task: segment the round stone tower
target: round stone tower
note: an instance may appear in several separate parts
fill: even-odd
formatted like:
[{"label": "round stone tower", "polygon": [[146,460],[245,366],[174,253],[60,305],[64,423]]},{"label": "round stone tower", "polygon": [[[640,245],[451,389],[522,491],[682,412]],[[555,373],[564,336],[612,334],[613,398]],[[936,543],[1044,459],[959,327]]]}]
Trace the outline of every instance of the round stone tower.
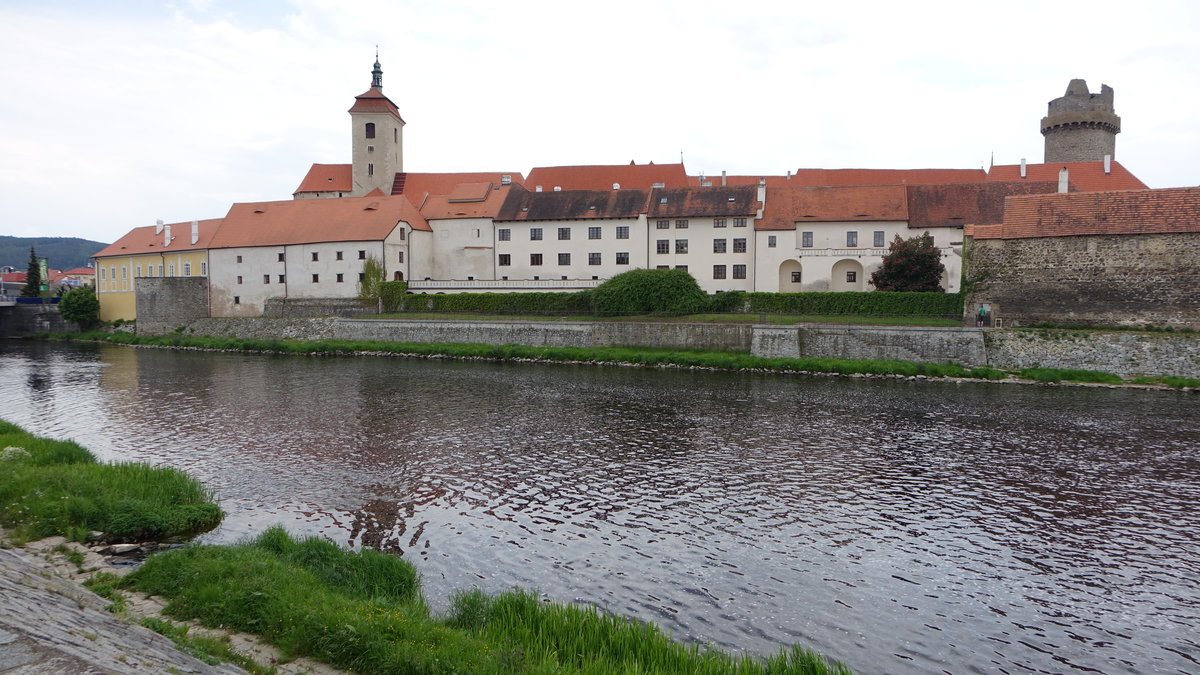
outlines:
[{"label": "round stone tower", "polygon": [[1115,157],[1115,135],[1120,132],[1120,117],[1115,114],[1113,108],[1113,88],[1103,84],[1100,94],[1091,94],[1084,79],[1072,79],[1064,96],[1049,102],[1048,115],[1041,120],[1041,132],[1045,138],[1044,163],[1102,161],[1106,155]]}]

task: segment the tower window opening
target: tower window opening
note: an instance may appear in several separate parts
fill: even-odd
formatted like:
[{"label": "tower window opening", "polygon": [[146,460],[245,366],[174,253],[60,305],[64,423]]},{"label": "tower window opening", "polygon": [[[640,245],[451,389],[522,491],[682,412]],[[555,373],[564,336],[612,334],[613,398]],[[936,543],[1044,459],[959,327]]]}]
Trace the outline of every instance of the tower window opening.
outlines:
[{"label": "tower window opening", "polygon": [[376,135],[376,126],[374,122],[369,122],[365,124],[365,138],[370,139],[374,139]]}]

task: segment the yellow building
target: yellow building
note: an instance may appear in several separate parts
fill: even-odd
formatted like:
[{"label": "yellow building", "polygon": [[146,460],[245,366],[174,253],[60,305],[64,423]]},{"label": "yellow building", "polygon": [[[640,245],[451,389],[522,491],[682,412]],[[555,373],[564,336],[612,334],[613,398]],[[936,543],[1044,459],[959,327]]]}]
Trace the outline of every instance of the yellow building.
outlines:
[{"label": "yellow building", "polygon": [[204,220],[135,228],[115,242],[93,256],[96,266],[96,290],[100,305],[100,319],[104,321],[136,319],[135,285],[137,279],[148,277],[207,277],[209,273],[208,244],[223,219]]}]

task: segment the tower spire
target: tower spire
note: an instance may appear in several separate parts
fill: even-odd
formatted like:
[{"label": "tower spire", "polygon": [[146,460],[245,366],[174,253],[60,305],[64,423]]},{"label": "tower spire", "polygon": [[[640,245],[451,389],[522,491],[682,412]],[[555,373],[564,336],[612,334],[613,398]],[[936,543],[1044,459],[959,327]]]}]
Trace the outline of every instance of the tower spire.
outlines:
[{"label": "tower spire", "polygon": [[376,44],[376,59],[374,63],[374,67],[372,73],[372,88],[382,89],[382,72],[378,54],[378,47]]}]

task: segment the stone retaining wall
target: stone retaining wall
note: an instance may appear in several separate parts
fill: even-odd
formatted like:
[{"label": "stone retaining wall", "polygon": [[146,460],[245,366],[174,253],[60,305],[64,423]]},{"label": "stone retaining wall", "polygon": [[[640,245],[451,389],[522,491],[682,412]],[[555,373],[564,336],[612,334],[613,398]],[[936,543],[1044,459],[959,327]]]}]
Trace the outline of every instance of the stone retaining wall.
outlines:
[{"label": "stone retaining wall", "polygon": [[988,361],[982,330],[977,328],[883,327],[808,325],[804,326],[755,326],[753,355],[771,358],[812,358],[898,360],[942,363],[952,362],[967,366],[985,365]]},{"label": "stone retaining wall", "polygon": [[1127,376],[1150,375],[1156,376],[1171,375],[1196,378],[1200,376],[1200,334],[1186,334],[1049,330],[1021,330],[987,331],[988,364],[1000,368],[1040,367],[1096,370]]}]

